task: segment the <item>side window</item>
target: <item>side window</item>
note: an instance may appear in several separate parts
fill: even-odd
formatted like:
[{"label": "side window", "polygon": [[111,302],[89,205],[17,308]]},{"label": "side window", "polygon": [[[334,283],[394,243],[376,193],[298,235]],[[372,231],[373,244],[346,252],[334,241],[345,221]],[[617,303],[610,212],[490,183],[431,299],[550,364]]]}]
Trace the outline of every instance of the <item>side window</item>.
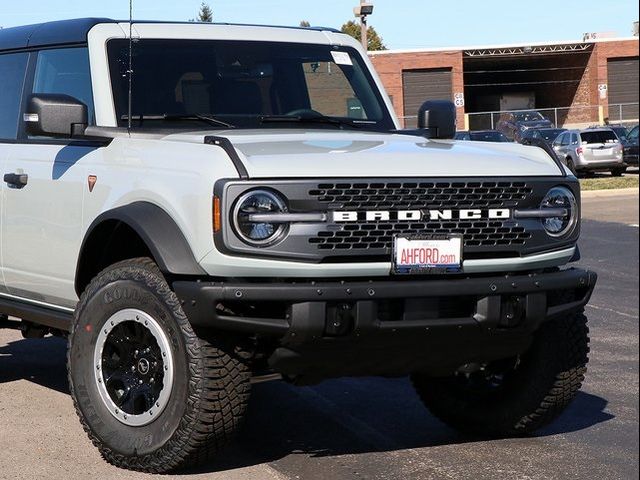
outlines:
[{"label": "side window", "polygon": [[32,93],[47,93],[66,94],[74,97],[86,104],[88,108],[90,126],[95,124],[95,118],[88,52],[87,48],[67,48],[65,49],[43,50],[38,53],[34,82]]},{"label": "side window", "polygon": [[561,145],[564,146],[569,145],[571,135],[567,133],[564,133],[561,139]]},{"label": "side window", "polygon": [[17,139],[23,85],[28,58],[28,54],[24,53],[0,55],[0,139],[13,140]]},{"label": "side window", "polygon": [[571,144],[574,145],[578,145],[578,138],[577,134],[572,134],[571,139]]}]

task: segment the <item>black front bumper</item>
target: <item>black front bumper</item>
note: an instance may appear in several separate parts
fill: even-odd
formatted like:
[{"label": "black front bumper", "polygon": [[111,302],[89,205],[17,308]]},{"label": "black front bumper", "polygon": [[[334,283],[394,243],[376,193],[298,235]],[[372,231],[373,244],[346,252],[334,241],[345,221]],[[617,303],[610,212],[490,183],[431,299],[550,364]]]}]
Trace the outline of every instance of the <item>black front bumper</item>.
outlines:
[{"label": "black front bumper", "polygon": [[277,282],[245,283],[206,281],[175,281],[173,286],[193,326],[247,334],[272,343],[274,348],[269,361],[272,368],[280,373],[321,378],[346,375],[397,375],[419,370],[443,375],[466,363],[485,362],[518,354],[526,351],[539,324],[582,308],[589,300],[597,279],[593,272],[573,268],[547,273],[500,276],[395,278],[366,281]]}]

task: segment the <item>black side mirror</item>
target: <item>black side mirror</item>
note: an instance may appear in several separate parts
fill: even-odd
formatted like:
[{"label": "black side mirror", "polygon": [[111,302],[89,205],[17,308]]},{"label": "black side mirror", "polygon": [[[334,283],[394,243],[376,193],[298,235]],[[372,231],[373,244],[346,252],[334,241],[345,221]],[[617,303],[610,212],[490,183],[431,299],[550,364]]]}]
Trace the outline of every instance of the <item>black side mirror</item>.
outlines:
[{"label": "black side mirror", "polygon": [[28,135],[33,136],[64,137],[69,138],[83,135],[88,125],[88,108],[83,102],[71,96],[63,94],[33,94],[28,98],[27,109],[24,118]]},{"label": "black side mirror", "polygon": [[456,108],[453,102],[445,100],[434,100],[423,103],[418,112],[418,129],[429,130],[429,138],[442,139],[450,139],[454,138],[456,131]]}]

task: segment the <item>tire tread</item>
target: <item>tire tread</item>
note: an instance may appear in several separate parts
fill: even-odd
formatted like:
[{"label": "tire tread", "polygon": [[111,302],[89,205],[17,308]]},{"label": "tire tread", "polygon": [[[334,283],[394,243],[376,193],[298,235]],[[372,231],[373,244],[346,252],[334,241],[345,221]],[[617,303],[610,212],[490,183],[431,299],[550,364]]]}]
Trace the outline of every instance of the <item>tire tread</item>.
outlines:
[{"label": "tire tread", "polygon": [[112,265],[97,275],[82,294],[76,311],[69,339],[69,347],[73,342],[77,320],[89,298],[104,285],[121,280],[130,280],[142,282],[164,300],[178,324],[185,343],[191,376],[188,389],[187,408],[178,428],[169,441],[153,453],[142,456],[121,454],[113,450],[94,434],[79,408],[74,391],[71,370],[70,346],[68,350],[68,377],[75,410],[87,435],[106,461],[118,467],[151,473],[165,473],[204,463],[210,459],[225,445],[233,439],[242,423],[250,393],[249,370],[243,363],[227,352],[231,349],[221,344],[212,343],[196,335],[184,313],[176,296],[171,290],[154,262],[148,258],[136,258]]}]

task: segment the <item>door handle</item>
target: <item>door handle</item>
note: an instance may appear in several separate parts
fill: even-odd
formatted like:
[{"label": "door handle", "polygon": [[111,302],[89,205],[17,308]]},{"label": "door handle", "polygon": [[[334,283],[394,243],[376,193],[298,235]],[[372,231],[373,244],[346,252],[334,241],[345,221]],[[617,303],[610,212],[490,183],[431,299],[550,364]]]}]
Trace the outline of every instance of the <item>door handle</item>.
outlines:
[{"label": "door handle", "polygon": [[29,175],[25,174],[8,173],[4,175],[4,182],[6,183],[11,187],[20,189],[27,185],[28,181],[28,176]]}]

